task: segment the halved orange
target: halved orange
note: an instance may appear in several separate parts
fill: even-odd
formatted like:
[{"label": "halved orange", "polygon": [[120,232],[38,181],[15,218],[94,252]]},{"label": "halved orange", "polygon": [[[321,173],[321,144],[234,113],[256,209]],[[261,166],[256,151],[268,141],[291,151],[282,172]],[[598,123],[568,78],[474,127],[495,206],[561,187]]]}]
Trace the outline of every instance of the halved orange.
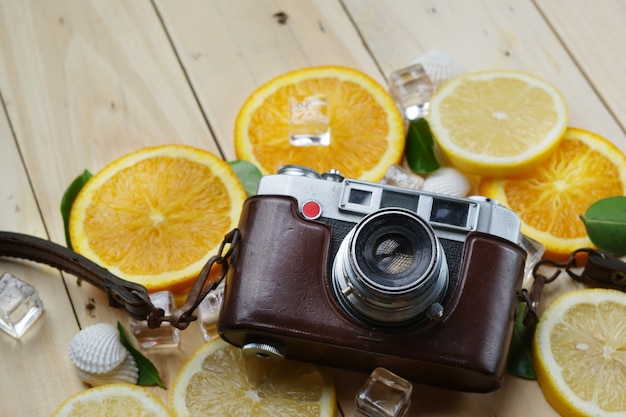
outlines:
[{"label": "halved orange", "polygon": [[209,151],[178,144],[173,144],[139,149],[112,162],[92,177],[78,195],[72,207],[69,226],[71,244],[75,250],[124,279],[144,285],[149,291],[169,290],[175,293],[188,289],[208,259],[216,253],[225,234],[236,226],[246,194],[241,184],[227,163]]},{"label": "halved orange", "polygon": [[616,146],[606,139],[594,133],[580,129],[568,128],[555,152],[537,167],[521,175],[500,179],[484,178],[479,187],[480,194],[493,198],[514,211],[520,216],[522,223],[521,232],[542,243],[546,249],[544,257],[564,261],[573,250],[583,247],[593,247],[580,217],[592,203],[606,197],[626,194],[626,157]]},{"label": "halved orange", "polygon": [[[367,75],[355,69],[337,66],[321,66],[299,69],[279,76],[259,87],[245,102],[238,115],[235,128],[235,147],[238,158],[247,160],[255,164],[263,174],[273,174],[283,165],[292,164],[303,165],[321,172],[336,168],[346,177],[376,181],[383,177],[389,165],[399,162],[403,156],[405,135],[403,118],[388,91]],[[326,103],[326,110],[330,132],[330,145],[294,146],[290,140],[290,99],[299,99],[320,96]]]}]

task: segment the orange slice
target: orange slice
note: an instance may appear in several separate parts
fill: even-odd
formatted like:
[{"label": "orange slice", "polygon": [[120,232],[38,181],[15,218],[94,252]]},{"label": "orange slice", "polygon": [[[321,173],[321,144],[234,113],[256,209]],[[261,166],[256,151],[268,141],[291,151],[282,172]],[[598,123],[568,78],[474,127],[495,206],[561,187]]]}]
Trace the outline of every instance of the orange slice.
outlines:
[{"label": "orange slice", "polygon": [[180,370],[173,384],[170,394],[170,405],[178,417],[204,416],[235,417],[267,417],[278,416],[331,417],[336,415],[336,399],[334,385],[327,370],[307,363],[285,360],[276,362],[256,357],[244,357],[240,349],[230,345],[217,337],[208,342],[197,351]]},{"label": "orange slice", "polygon": [[517,213],[522,221],[521,232],[542,243],[546,248],[544,257],[564,261],[573,250],[583,247],[594,247],[588,237],[584,224],[580,218],[591,204],[602,198],[626,194],[626,156],[612,143],[598,135],[581,129],[570,128],[566,132],[563,139],[554,153],[537,167],[521,175],[500,179],[482,179],[479,188],[480,194],[493,198]]},{"label": "orange slice", "polygon": [[115,160],[92,177],[80,192],[72,207],[69,226],[72,245],[76,251],[124,279],[143,285],[150,291],[168,290],[178,292],[188,289],[208,259],[216,253],[225,234],[236,226],[246,194],[241,184],[228,164],[210,152],[189,146],[176,144],[144,148]]},{"label": "orange slice", "polygon": [[[235,131],[235,144],[237,156],[253,163],[265,174],[273,174],[283,165],[292,164],[303,165],[321,172],[336,168],[346,177],[376,181],[383,177],[389,165],[399,162],[403,156],[405,136],[403,119],[393,99],[384,88],[367,75],[354,69],[336,66],[323,66],[300,69],[281,75],[258,88],[245,102],[237,117]],[[330,130],[330,145],[294,146],[290,140],[290,101],[319,96],[326,101],[326,113]]]},{"label": "orange slice", "polygon": [[453,165],[464,172],[483,176],[500,177],[518,174],[535,166],[553,152],[567,127],[568,111],[563,97],[554,86],[542,79],[523,72],[502,70],[494,70],[464,74],[452,79],[437,90],[431,99],[429,110],[429,122],[437,143]]}]

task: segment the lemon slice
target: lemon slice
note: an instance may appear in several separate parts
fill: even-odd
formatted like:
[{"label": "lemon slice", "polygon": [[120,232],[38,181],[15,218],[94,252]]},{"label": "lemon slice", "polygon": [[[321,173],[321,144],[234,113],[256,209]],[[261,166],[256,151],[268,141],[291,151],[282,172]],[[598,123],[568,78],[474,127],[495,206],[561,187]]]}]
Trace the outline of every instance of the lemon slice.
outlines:
[{"label": "lemon slice", "polygon": [[553,302],[543,314],[536,330],[533,347],[534,363],[538,381],[548,402],[560,413],[565,416],[626,416],[626,294],[615,290],[587,289],[567,293]]},{"label": "lemon slice", "polygon": [[542,79],[523,72],[497,70],[464,74],[454,78],[437,90],[431,99],[429,110],[429,122],[438,144],[453,165],[466,173],[496,177],[508,176],[525,171],[543,160],[554,151],[568,124],[568,111],[564,98],[555,87]]},{"label": "lemon slice", "polygon": [[311,416],[334,416],[336,412],[335,391],[331,378],[325,370],[310,364],[286,360],[279,362],[273,362],[266,359],[244,357],[240,349],[230,345],[220,339],[214,339],[201,347],[180,370],[171,389],[170,405],[179,417],[202,416],[238,417]]},{"label": "lemon slice", "polygon": [[124,417],[173,417],[174,415],[156,395],[135,385],[125,384],[110,384],[82,391],[66,399],[53,414],[52,417],[103,417],[107,416]]}]

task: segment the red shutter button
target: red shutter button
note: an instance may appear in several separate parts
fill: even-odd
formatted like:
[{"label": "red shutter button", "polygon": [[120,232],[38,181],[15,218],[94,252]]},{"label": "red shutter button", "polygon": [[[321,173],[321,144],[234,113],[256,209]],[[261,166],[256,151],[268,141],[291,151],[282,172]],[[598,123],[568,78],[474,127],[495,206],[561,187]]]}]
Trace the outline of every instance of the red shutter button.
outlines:
[{"label": "red shutter button", "polygon": [[320,204],[315,201],[309,200],[304,203],[302,207],[302,213],[304,217],[311,220],[315,220],[321,216],[322,210]]}]

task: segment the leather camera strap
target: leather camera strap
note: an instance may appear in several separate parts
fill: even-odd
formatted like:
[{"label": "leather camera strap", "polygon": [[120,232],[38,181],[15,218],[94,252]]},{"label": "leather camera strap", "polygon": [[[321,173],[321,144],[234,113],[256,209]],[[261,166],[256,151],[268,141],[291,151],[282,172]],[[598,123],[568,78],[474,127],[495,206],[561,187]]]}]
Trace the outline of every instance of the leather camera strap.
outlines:
[{"label": "leather camera strap", "polygon": [[[164,316],[164,311],[151,303],[147,289],[141,285],[124,280],[70,249],[47,240],[24,234],[0,231],[0,257],[13,257],[43,263],[69,273],[92,284],[107,294],[109,305],[124,311],[131,317],[138,320],[147,320],[149,327],[155,328],[165,321],[180,329],[184,329],[197,318],[191,314],[208,293],[216,288],[226,275],[233,250],[239,240],[239,229],[234,229],[225,236],[218,253],[210,259],[200,273],[188,295],[186,302],[169,316]],[[591,249],[584,248],[572,252],[569,261],[561,263],[550,260],[542,260],[534,267],[533,274],[535,281],[530,291],[523,289],[519,298],[529,306],[526,312],[525,323],[538,320],[536,312],[544,285],[554,281],[563,269],[573,278],[592,287],[600,287],[626,291],[626,264],[619,259]],[[578,254],[587,254],[587,260],[582,274],[573,273],[572,268],[581,266],[576,260]],[[221,272],[216,280],[207,284],[209,273],[215,264],[220,264]],[[538,273],[539,268],[544,265],[555,267],[557,270],[550,278]],[[231,246],[223,255],[226,245]]]},{"label": "leather camera strap", "polygon": [[[197,318],[191,314],[206,295],[218,285],[226,273],[228,261],[233,245],[238,239],[238,231],[235,229],[226,236],[218,255],[211,258],[198,277],[191,290],[184,305],[173,312],[171,316],[164,316],[163,310],[154,306],[150,300],[147,289],[141,285],[124,280],[70,249],[47,240],[32,236],[18,233],[0,231],[0,257],[10,257],[23,259],[45,264],[71,274],[90,283],[107,294],[109,305],[122,310],[131,317],[138,320],[147,320],[149,327],[155,328],[165,321],[180,329],[186,328],[190,322]],[[222,272],[217,280],[207,285],[207,280],[210,271],[215,263],[222,265]],[[231,248],[226,254],[222,255],[225,244],[231,244]]]},{"label": "leather camera strap", "polygon": [[[534,267],[533,272],[534,281],[530,290],[522,289],[520,299],[527,304],[524,320],[524,325],[539,321],[536,311],[545,285],[554,281],[560,276],[561,272],[565,272],[573,279],[593,288],[604,288],[622,291],[626,291],[626,263],[619,258],[590,248],[580,248],[571,253],[568,260],[564,262],[559,262],[549,259],[540,260]],[[548,266],[555,269],[551,276],[546,276],[538,271],[544,266]],[[574,271],[574,269],[584,267],[581,273]]]},{"label": "leather camera strap", "polygon": [[571,277],[592,287],[608,288],[622,291],[626,291],[626,264],[620,259],[616,257],[608,255],[604,253],[592,250],[588,252],[588,258],[584,269],[580,275],[573,273],[569,270],[567,272]]}]

